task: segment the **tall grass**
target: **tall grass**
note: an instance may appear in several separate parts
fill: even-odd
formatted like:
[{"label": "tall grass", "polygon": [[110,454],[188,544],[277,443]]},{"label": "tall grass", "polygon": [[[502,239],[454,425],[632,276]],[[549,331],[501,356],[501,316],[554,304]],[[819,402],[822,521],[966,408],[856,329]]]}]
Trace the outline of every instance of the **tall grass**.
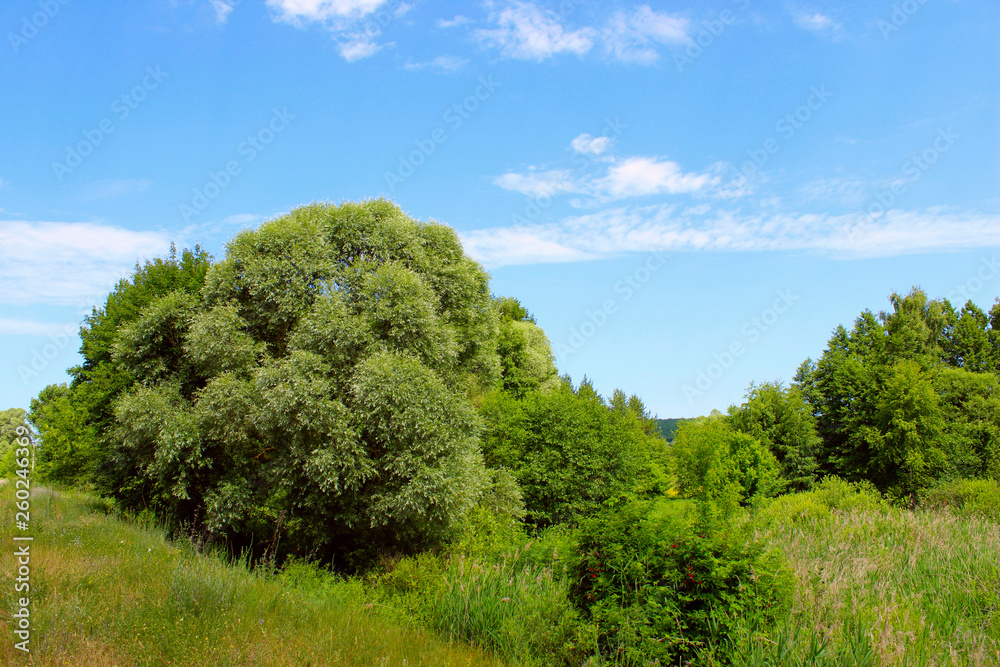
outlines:
[{"label": "tall grass", "polygon": [[543,665],[564,664],[576,650],[577,613],[567,598],[566,566],[556,560],[543,565],[524,560],[520,549],[494,560],[467,559],[463,555],[451,561],[444,575],[444,585],[439,595],[429,602],[427,614],[431,626],[451,639],[474,642],[508,659]]},{"label": "tall grass", "polygon": [[20,594],[15,592],[12,489],[9,484],[0,491],[0,542],[6,544],[0,558],[0,664],[83,665],[188,665],[201,667],[215,665],[499,665],[498,661],[464,645],[449,644],[422,630],[379,620],[362,587],[326,577],[321,587],[313,580],[297,580],[295,567],[283,576],[264,575],[198,552],[188,545],[167,543],[154,521],[124,521],[106,513],[106,507],[85,494],[45,491],[32,497],[30,534],[35,536],[31,549],[31,656],[15,649],[10,615]]},{"label": "tall grass", "polygon": [[759,516],[755,534],[785,551],[797,581],[792,614],[768,637],[753,633],[753,619],[743,619],[742,636],[730,637],[730,649],[740,665],[844,665],[971,666],[1000,665],[1000,525],[979,516],[959,516],[947,511],[912,511],[889,508],[878,502],[858,502],[850,509],[832,509],[807,493],[781,499]]}]

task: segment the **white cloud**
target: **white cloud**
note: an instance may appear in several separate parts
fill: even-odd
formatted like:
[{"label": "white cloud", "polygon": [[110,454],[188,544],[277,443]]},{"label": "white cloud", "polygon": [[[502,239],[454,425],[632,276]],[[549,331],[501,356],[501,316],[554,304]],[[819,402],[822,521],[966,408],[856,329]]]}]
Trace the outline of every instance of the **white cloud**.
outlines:
[{"label": "white cloud", "polygon": [[494,29],[485,29],[476,31],[477,38],[485,44],[499,48],[502,54],[510,58],[540,61],[560,53],[584,54],[592,48],[596,31],[591,28],[584,28],[574,31],[564,30],[556,15],[548,14],[532,3],[515,1],[499,12],[491,14],[490,19],[498,26]]},{"label": "white cloud", "polygon": [[[722,186],[721,172],[725,170],[725,165],[717,164],[707,173],[684,172],[677,162],[653,157],[636,156],[621,160],[611,157],[602,158],[598,164],[600,169],[607,169],[602,175],[578,173],[565,169],[540,170],[532,166],[526,173],[509,172],[495,178],[493,182],[500,187],[533,197],[552,196],[562,193],[575,193],[590,197],[595,201],[574,200],[569,203],[576,207],[632,197],[701,193],[712,190],[711,194],[718,198],[730,198],[742,195],[742,190],[738,193],[728,184]],[[611,146],[611,140],[606,137],[593,137],[585,132],[572,140],[571,147],[576,153],[584,155],[601,155]]]},{"label": "white cloud", "polygon": [[600,155],[610,148],[612,141],[609,137],[604,136],[598,137],[593,137],[589,134],[583,133],[574,138],[571,143],[571,147],[578,153],[592,155]]},{"label": "white cloud", "polygon": [[74,336],[79,332],[80,324],[75,322],[69,323],[58,323],[16,319],[0,318],[0,335],[52,336],[63,335]]},{"label": "white cloud", "polygon": [[376,11],[388,1],[386,0],[267,0],[267,5],[279,13],[278,19],[300,26],[303,22],[324,22],[334,20],[354,20],[362,18]]},{"label": "white cloud", "polygon": [[39,304],[78,305],[82,302],[92,302],[107,292],[117,280],[130,273],[139,259],[165,255],[169,245],[167,237],[159,232],[130,230],[102,223],[86,222],[74,223],[52,222],[0,221],[0,283],[5,287],[0,293],[0,302],[11,304]]},{"label": "white cloud", "polygon": [[459,71],[469,62],[467,59],[455,56],[443,55],[435,58],[429,61],[420,63],[408,63],[404,65],[404,69],[412,70],[427,69],[432,69],[443,72],[449,73]]},{"label": "white cloud", "polygon": [[114,180],[106,179],[92,182],[82,187],[81,196],[84,202],[118,197],[129,194],[144,192],[152,185],[152,181],[146,178],[140,179],[120,179]]},{"label": "white cloud", "polygon": [[677,162],[645,157],[633,157],[611,167],[607,176],[598,182],[600,191],[615,199],[627,197],[661,194],[675,194],[696,192],[718,182],[717,178],[708,174],[684,173]]},{"label": "white cloud", "polygon": [[438,20],[437,25],[442,28],[448,28],[457,27],[471,22],[472,20],[462,15],[457,15],[451,20],[443,19]]},{"label": "white cloud", "polygon": [[575,182],[570,171],[566,170],[556,170],[540,171],[531,170],[524,174],[509,172],[494,179],[494,183],[503,189],[519,192],[533,197],[550,196],[563,192],[576,192],[580,186]]},{"label": "white cloud", "polygon": [[689,23],[688,19],[652,10],[649,6],[643,4],[629,13],[619,12],[615,13],[601,32],[606,52],[618,60],[640,64],[651,64],[659,60],[658,45],[674,45],[687,44],[690,40],[688,33]]},{"label": "white cloud", "polygon": [[489,267],[519,264],[529,264],[583,261],[597,257],[565,244],[558,239],[558,230],[550,230],[540,227],[527,227],[491,228],[460,233],[463,247],[468,254]]},{"label": "white cloud", "polygon": [[797,27],[834,40],[835,41],[839,38],[841,31],[841,25],[829,16],[819,12],[792,7],[790,11],[793,22]]},{"label": "white cloud", "polygon": [[403,2],[390,11],[384,8],[389,0],[268,0],[267,5],[275,11],[277,20],[286,22],[301,28],[310,23],[320,23],[334,33],[339,54],[349,63],[372,56],[386,46],[377,42],[381,29],[393,19],[401,17],[412,9],[414,5]]},{"label": "white cloud", "polygon": [[218,24],[222,24],[226,22],[230,14],[235,7],[224,0],[209,0],[215,13],[215,19]]},{"label": "white cloud", "polygon": [[618,207],[591,214],[567,218],[557,223],[527,227],[504,227],[478,230],[461,235],[467,251],[478,260],[491,267],[516,264],[575,261],[598,258],[629,252],[670,251],[762,252],[795,251],[817,252],[841,259],[884,256],[975,248],[1000,247],[1000,216],[935,208],[917,211],[892,210],[877,221],[859,227],[856,215],[800,214],[746,214],[729,210],[677,212],[671,204],[642,207]]},{"label": "white cloud", "polygon": [[381,50],[382,45],[376,44],[368,34],[363,33],[349,33],[345,35],[345,40],[338,42],[338,50],[340,54],[346,61],[351,62],[371,56]]}]

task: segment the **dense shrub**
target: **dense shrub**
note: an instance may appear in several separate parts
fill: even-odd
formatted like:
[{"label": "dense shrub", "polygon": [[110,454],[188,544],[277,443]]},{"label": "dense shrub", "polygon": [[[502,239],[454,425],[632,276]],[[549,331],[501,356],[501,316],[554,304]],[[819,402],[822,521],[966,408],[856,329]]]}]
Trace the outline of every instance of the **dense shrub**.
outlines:
[{"label": "dense shrub", "polygon": [[1000,482],[992,479],[982,479],[978,480],[962,479],[942,484],[925,492],[922,501],[923,506],[931,508],[946,507],[963,516],[978,515],[1000,522]]},{"label": "dense shrub", "polygon": [[853,483],[834,476],[825,478],[810,491],[781,496],[761,506],[754,517],[754,524],[758,527],[776,528],[783,525],[821,521],[829,517],[832,510],[847,512],[886,512],[890,506],[887,500],[868,482]]},{"label": "dense shrub", "polygon": [[575,520],[600,508],[605,501],[625,493],[665,491],[670,481],[665,441],[646,432],[645,423],[634,410],[610,408],[585,380],[576,391],[566,381],[547,392],[533,391],[520,398],[506,392],[496,392],[484,398],[480,411],[487,425],[481,442],[487,467],[509,469],[523,490],[528,523],[542,527]]},{"label": "dense shrub", "polygon": [[571,598],[597,630],[600,652],[618,664],[644,665],[656,660],[661,664],[675,664],[693,658],[708,645],[722,641],[743,614],[758,613],[765,619],[764,628],[788,608],[791,576],[777,552],[768,552],[732,528],[708,528],[688,504],[680,504],[677,511],[653,512],[652,503],[636,502],[612,509],[581,524],[579,556],[573,567]]}]

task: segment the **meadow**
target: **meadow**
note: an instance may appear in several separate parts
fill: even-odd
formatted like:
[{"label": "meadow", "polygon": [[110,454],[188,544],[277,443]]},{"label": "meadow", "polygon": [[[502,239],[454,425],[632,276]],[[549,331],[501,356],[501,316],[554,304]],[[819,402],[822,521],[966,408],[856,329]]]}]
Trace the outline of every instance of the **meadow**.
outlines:
[{"label": "meadow", "polygon": [[[572,531],[557,528],[509,550],[474,556],[452,552],[384,560],[376,573],[350,578],[337,577],[315,565],[295,561],[280,569],[228,562],[187,538],[168,541],[155,518],[119,515],[107,502],[85,492],[37,489],[32,497],[31,658],[14,648],[10,612],[15,602],[13,548],[5,549],[0,570],[7,638],[0,646],[2,664],[87,665],[493,665],[616,664],[595,652],[597,636],[567,600],[567,566],[574,539]],[[877,495],[832,482],[809,492],[785,495],[741,516],[744,534],[782,552],[794,578],[791,606],[777,624],[765,624],[751,611],[737,619],[733,631],[702,648],[694,664],[774,665],[963,666],[1000,665],[1000,527],[995,516],[945,507],[912,510],[891,507]],[[3,514],[13,516],[13,490],[8,483],[0,493]],[[4,522],[3,542],[13,544],[11,522]]]}]

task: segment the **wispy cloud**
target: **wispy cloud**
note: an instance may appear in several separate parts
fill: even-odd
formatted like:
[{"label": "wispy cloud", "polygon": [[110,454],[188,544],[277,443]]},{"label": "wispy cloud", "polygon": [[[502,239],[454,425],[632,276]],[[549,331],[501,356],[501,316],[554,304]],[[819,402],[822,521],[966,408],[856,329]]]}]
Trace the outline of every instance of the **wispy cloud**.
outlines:
[{"label": "wispy cloud", "polygon": [[461,233],[461,237],[464,249],[471,256],[489,267],[522,264],[531,264],[584,261],[597,258],[602,255],[590,253],[566,243],[561,230],[556,227],[532,226],[534,227],[508,227],[484,229]]},{"label": "wispy cloud", "polygon": [[234,5],[225,0],[210,0],[210,3],[215,14],[216,23],[223,24],[227,22],[229,16],[234,9]]},{"label": "wispy cloud", "polygon": [[152,185],[152,181],[146,178],[139,179],[106,179],[92,182],[83,186],[81,190],[81,198],[85,201],[91,201],[114,198],[130,194],[145,192]]},{"label": "wispy cloud", "polygon": [[105,293],[114,282],[131,271],[139,259],[146,257],[163,256],[170,243],[163,233],[148,231],[135,231],[97,222],[66,223],[58,222],[0,221],[0,281],[5,287],[0,293],[0,302],[10,304],[44,304],[77,305],[82,301],[95,298]]},{"label": "wispy cloud", "polygon": [[439,19],[437,23],[438,27],[447,28],[457,27],[471,22],[471,19],[462,15],[457,15],[452,19]]},{"label": "wispy cloud", "polygon": [[414,70],[427,69],[435,70],[440,72],[451,73],[461,70],[469,62],[467,59],[455,56],[443,55],[435,58],[429,61],[417,63],[408,63],[404,65],[404,69]]},{"label": "wispy cloud", "polygon": [[571,148],[578,153],[588,155],[600,155],[609,149],[612,144],[612,139],[606,136],[594,137],[587,133],[582,133],[573,139],[571,143]]},{"label": "wispy cloud", "polygon": [[513,58],[540,61],[560,53],[584,54],[592,48],[597,32],[592,28],[582,28],[578,30],[567,30],[561,24],[557,15],[544,11],[532,3],[515,1],[500,11],[491,14],[490,20],[498,26],[492,29],[479,29],[475,34],[482,43],[498,48],[504,56]]},{"label": "wispy cloud", "polygon": [[387,3],[389,0],[267,0],[267,5],[277,12],[279,19],[299,26],[305,22],[322,22],[334,20],[354,20],[362,18],[374,12]]},{"label": "wispy cloud", "polygon": [[[619,159],[610,156],[595,164],[599,173],[577,173],[567,169],[547,169],[530,168],[524,172],[506,172],[492,181],[501,188],[534,197],[551,196],[563,193],[576,193],[592,198],[597,203],[644,196],[704,193],[721,184],[721,177],[715,172],[685,172],[677,162],[658,157],[637,156]],[[581,134],[570,143],[575,153],[594,156],[603,154],[611,144],[610,138]]]},{"label": "wispy cloud", "polygon": [[688,34],[689,23],[688,19],[652,10],[649,6],[643,5],[630,12],[616,12],[601,33],[606,52],[617,60],[647,65],[656,62],[659,58],[658,45],[684,45],[690,42]]},{"label": "wispy cloud", "polygon": [[842,26],[831,17],[818,11],[803,9],[794,6],[790,6],[789,10],[794,24],[799,28],[836,41],[841,36]]},{"label": "wispy cloud", "polygon": [[54,336],[62,334],[72,335],[78,331],[80,324],[74,322],[58,323],[16,319],[0,318],[0,335],[50,336]]},{"label": "wispy cloud", "polygon": [[613,199],[661,194],[676,194],[697,192],[718,182],[717,177],[704,173],[684,173],[679,164],[673,161],[646,157],[633,157],[611,167],[606,177],[597,181],[597,194],[604,194]]},{"label": "wispy cloud", "polygon": [[485,46],[498,49],[504,57],[540,61],[559,54],[573,54],[581,56],[587,53],[597,44],[602,44],[606,55],[616,61],[649,65],[659,61],[659,47],[681,45],[690,43],[688,19],[676,15],[655,11],[647,5],[640,5],[628,11],[617,11],[605,20],[594,25],[571,28],[567,26],[567,17],[522,0],[512,0],[498,10],[494,9],[487,20],[496,27],[474,31],[474,36]]},{"label": "wispy cloud", "polygon": [[346,61],[351,62],[372,56],[380,50],[384,46],[376,43],[371,35],[363,32],[351,32],[344,34],[338,44],[338,52]]},{"label": "wispy cloud", "polygon": [[494,183],[504,189],[521,193],[533,197],[551,196],[560,193],[580,192],[580,186],[570,170],[553,170],[541,171],[532,169],[525,173],[508,172],[494,179]]},{"label": "wispy cloud", "polygon": [[707,209],[704,205],[680,212],[670,203],[643,207],[617,207],[590,214],[566,218],[554,224],[480,229],[462,234],[463,242],[471,255],[488,266],[586,260],[633,252],[663,251],[746,252],[810,251],[842,259],[886,256],[969,248],[1000,247],[1000,216],[952,210],[941,207],[915,211],[895,210],[851,234],[857,222],[855,215],[839,215],[765,212],[746,214],[739,210]]},{"label": "wispy cloud", "polygon": [[387,0],[267,0],[267,5],[275,13],[275,19],[302,28],[311,23],[321,24],[334,33],[340,55],[349,62],[369,57],[381,51],[387,44],[378,42],[383,27],[391,21],[404,15],[414,8],[412,4],[401,2],[393,4]]}]

